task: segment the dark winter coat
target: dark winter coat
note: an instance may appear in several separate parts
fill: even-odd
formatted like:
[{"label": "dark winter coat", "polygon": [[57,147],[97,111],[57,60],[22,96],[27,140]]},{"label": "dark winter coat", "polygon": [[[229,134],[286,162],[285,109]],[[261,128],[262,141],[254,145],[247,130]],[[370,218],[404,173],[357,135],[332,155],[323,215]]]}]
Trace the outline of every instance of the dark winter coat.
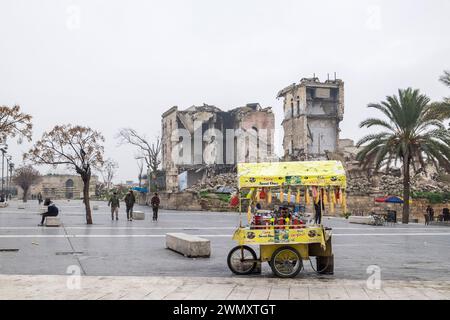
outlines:
[{"label": "dark winter coat", "polygon": [[108,206],[110,206],[114,208],[119,208],[120,206],[120,202],[119,198],[115,195],[112,195],[108,203]]},{"label": "dark winter coat", "polygon": [[136,201],[136,199],[133,193],[127,193],[127,194],[124,199],[124,200],[126,204],[126,206],[130,207],[134,206],[134,205]]}]

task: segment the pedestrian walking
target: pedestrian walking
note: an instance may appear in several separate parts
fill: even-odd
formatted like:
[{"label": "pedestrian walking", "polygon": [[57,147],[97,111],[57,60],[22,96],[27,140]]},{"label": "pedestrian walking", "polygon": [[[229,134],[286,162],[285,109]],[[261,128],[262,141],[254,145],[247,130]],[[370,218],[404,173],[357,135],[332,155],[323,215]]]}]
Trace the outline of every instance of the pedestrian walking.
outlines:
[{"label": "pedestrian walking", "polygon": [[450,212],[449,208],[443,208],[443,213],[442,211],[443,217],[443,219],[445,222],[450,221]]},{"label": "pedestrian walking", "polygon": [[126,206],[127,221],[132,221],[132,214],[134,205],[136,201],[136,199],[132,190],[130,189],[128,193],[126,195],[124,199]]},{"label": "pedestrian walking", "polygon": [[434,211],[433,209],[429,204],[426,209],[426,213],[428,216],[428,222],[433,222],[434,220]]},{"label": "pedestrian walking", "polygon": [[110,199],[107,205],[111,207],[111,217],[113,221],[114,219],[114,214],[117,221],[118,219],[118,214],[120,206],[120,201],[117,195],[117,192],[113,192],[113,194]]},{"label": "pedestrian walking", "polygon": [[158,193],[155,193],[151,200],[151,204],[153,211],[153,221],[157,221],[158,217],[158,211],[160,203],[160,199],[158,195]]},{"label": "pedestrian walking", "polygon": [[53,202],[48,198],[47,198],[44,204],[44,205],[48,207],[47,212],[43,213],[42,212],[42,216],[41,223],[37,226],[44,226],[44,224],[46,217],[54,217],[58,216],[59,212],[59,210]]},{"label": "pedestrian walking", "polygon": [[43,201],[43,198],[41,192],[39,192],[37,196],[39,206],[40,205],[41,205]]}]

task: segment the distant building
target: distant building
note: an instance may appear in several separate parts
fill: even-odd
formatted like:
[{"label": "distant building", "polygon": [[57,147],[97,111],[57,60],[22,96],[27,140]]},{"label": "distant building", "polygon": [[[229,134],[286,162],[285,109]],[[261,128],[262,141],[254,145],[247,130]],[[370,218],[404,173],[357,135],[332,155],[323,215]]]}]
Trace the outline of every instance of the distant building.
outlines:
[{"label": "distant building", "polygon": [[344,83],[341,79],[329,80],[321,83],[318,78],[304,78],[297,84],[293,84],[283,89],[278,93],[277,97],[284,99],[283,107],[284,111],[284,119],[282,123],[284,130],[284,137],[283,141],[284,157],[288,160],[297,160],[318,159],[325,158],[327,152],[334,152],[338,149],[339,139],[339,124],[343,120],[344,110]]},{"label": "distant building", "polygon": [[[66,175],[52,174],[50,175],[44,175],[39,183],[31,187],[29,192],[29,196],[36,195],[40,192],[43,196],[43,198],[60,199],[79,199],[83,198],[83,183],[80,176],[76,175]],[[96,186],[98,179],[96,176],[92,176],[90,182],[89,190],[90,196],[95,196]],[[23,192],[21,188],[17,186],[19,199],[22,196]]]},{"label": "distant building", "polygon": [[194,106],[182,111],[176,107],[172,107],[162,115],[162,166],[166,176],[166,190],[179,190],[179,174],[188,171],[188,177],[183,176],[183,185],[188,181],[193,182],[202,176],[202,171],[212,169],[218,172],[230,170],[239,162],[250,162],[271,161],[274,156],[273,142],[274,138],[274,115],[271,108],[262,108],[258,103],[254,103],[228,111],[224,111],[212,105]]}]

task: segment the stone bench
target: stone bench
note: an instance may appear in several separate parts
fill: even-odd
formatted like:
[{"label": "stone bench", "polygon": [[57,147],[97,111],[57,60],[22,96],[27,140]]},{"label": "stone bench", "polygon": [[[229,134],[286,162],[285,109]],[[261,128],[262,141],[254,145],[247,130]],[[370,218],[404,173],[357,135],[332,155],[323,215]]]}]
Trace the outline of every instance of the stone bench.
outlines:
[{"label": "stone bench", "polygon": [[8,206],[8,202],[4,201],[6,202],[0,202],[0,208],[6,208]]},{"label": "stone bench", "polygon": [[373,217],[371,216],[350,216],[348,219],[349,223],[359,224],[374,225],[375,223],[375,221]]},{"label": "stone bench", "polygon": [[18,209],[26,209],[26,205],[23,203],[19,203],[18,205]]},{"label": "stone bench", "polygon": [[430,225],[437,226],[445,226],[450,227],[450,221],[433,221],[429,223]]},{"label": "stone bench", "polygon": [[45,226],[48,227],[59,227],[61,226],[61,222],[59,218],[60,217],[47,217],[46,219]]},{"label": "stone bench", "polygon": [[211,251],[210,245],[210,241],[199,237],[194,235],[190,235],[182,233],[166,233],[166,247],[187,257],[210,257]]},{"label": "stone bench", "polygon": [[145,213],[141,211],[133,211],[132,216],[133,220],[145,220]]},{"label": "stone bench", "polygon": [[99,210],[99,206],[97,205],[93,205],[93,210]]}]

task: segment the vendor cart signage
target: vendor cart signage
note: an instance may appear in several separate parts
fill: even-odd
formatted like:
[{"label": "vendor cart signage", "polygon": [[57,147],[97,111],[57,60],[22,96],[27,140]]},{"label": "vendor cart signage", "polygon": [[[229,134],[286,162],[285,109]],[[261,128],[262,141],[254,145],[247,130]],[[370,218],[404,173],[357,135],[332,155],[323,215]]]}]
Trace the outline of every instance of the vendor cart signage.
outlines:
[{"label": "vendor cart signage", "polygon": [[277,229],[273,228],[269,229],[255,229],[241,228],[236,231],[233,237],[233,239],[243,244],[259,244],[282,243],[302,243],[307,244],[314,243],[318,243],[325,245],[324,233],[322,227],[308,227],[301,229]]},{"label": "vendor cart signage", "polygon": [[246,163],[238,164],[238,168],[239,188],[266,187],[273,187],[286,185],[295,186],[336,186],[346,188],[346,180],[345,171],[341,163],[337,161],[313,161],[311,162],[292,162],[270,163],[260,163],[252,164]]}]

